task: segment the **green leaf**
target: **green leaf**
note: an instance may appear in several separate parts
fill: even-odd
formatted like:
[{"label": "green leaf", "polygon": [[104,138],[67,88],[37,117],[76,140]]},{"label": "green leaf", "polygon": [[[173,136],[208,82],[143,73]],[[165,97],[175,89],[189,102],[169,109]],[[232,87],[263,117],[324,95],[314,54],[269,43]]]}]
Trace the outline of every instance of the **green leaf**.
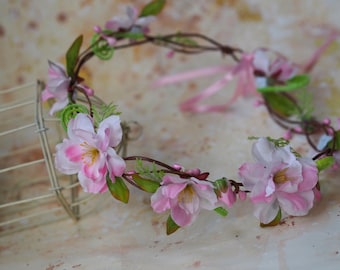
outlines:
[{"label": "green leaf", "polygon": [[78,59],[79,52],[83,41],[83,37],[81,34],[80,36],[76,38],[76,39],[66,53],[66,69],[68,76],[73,77],[74,75],[74,70],[76,66]]},{"label": "green leaf", "polygon": [[147,192],[154,193],[159,188],[160,184],[161,183],[152,180],[143,178],[141,177],[137,174],[133,174],[132,177],[134,182],[143,190]]},{"label": "green leaf", "polygon": [[261,223],[260,224],[261,227],[268,227],[275,226],[279,224],[281,220],[281,209],[279,209],[279,210],[276,217],[275,216],[274,220],[267,224]]},{"label": "green leaf", "polygon": [[140,14],[139,17],[143,17],[152,15],[156,15],[159,14],[164,7],[166,3],[166,0],[154,0],[152,1],[146,5],[145,5]]},{"label": "green leaf", "polygon": [[263,96],[265,100],[272,110],[276,112],[278,114],[285,117],[288,117],[298,113],[298,111],[294,102],[284,95],[283,95],[279,93],[269,92],[267,93],[263,93]]},{"label": "green leaf", "polygon": [[228,212],[225,208],[221,207],[217,207],[219,208],[215,208],[214,211],[220,215],[224,217],[228,215]]},{"label": "green leaf", "polygon": [[151,168],[143,163],[143,161],[139,159],[136,160],[135,168],[136,172],[143,177],[151,179],[155,181],[161,181],[165,174],[163,170],[158,169],[155,163],[153,162],[152,164],[152,168]]},{"label": "green leaf", "polygon": [[129,190],[121,177],[115,177],[115,182],[112,182],[109,176],[110,175],[107,175],[106,180],[108,188],[112,196],[116,199],[124,203],[128,203],[129,199]]},{"label": "green leaf", "polygon": [[295,76],[289,80],[287,80],[285,85],[272,85],[261,88],[258,88],[257,91],[261,93],[276,92],[286,92],[291,91],[302,88],[309,84],[310,78],[309,80],[309,76],[305,74],[303,74]]},{"label": "green leaf", "polygon": [[180,227],[179,224],[178,226],[169,214],[168,220],[167,218],[166,231],[167,235],[169,235],[177,231]]},{"label": "green leaf", "polygon": [[325,156],[327,157],[324,157],[315,161],[319,172],[329,167],[333,164],[335,160],[334,157],[330,156]]}]

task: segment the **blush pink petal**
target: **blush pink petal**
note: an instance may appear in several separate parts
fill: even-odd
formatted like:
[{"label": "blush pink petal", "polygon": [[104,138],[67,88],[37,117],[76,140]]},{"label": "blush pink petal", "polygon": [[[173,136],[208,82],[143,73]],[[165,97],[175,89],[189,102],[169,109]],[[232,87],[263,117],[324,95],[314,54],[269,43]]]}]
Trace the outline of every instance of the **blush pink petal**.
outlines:
[{"label": "blush pink petal", "polygon": [[70,157],[66,155],[68,147],[74,147],[74,146],[73,142],[67,139],[64,139],[62,143],[56,145],[55,165],[58,170],[68,175],[74,174],[78,172],[81,168],[81,164],[77,162],[74,162],[68,158]]},{"label": "blush pink petal", "polygon": [[207,185],[200,184],[202,185],[193,185],[193,187],[199,198],[200,198],[199,201],[200,208],[208,210],[212,210],[216,208],[216,204],[218,201],[217,197],[213,189],[210,185],[210,183],[205,184]]},{"label": "blush pink petal", "polygon": [[153,209],[156,213],[161,213],[169,209],[170,209],[170,203],[169,198],[163,195],[162,192],[162,188],[159,188],[151,197],[151,205]]},{"label": "blush pink petal", "polygon": [[94,193],[94,194],[106,192],[108,188],[107,187],[105,178],[100,179],[96,181],[92,181],[94,180],[89,178],[80,171],[78,174],[78,176],[79,182],[85,192]]},{"label": "blush pink petal", "polygon": [[184,190],[187,185],[187,183],[179,183],[181,184],[173,183],[175,184],[170,184],[165,187],[167,188],[164,188],[162,193],[167,197],[171,199],[172,199],[176,198],[181,191]]},{"label": "blush pink petal", "polygon": [[122,175],[124,172],[126,167],[126,163],[125,162],[121,157],[117,155],[115,150],[111,148],[110,147],[107,151],[107,166],[111,180],[115,178],[115,176],[122,176]]},{"label": "blush pink petal", "polygon": [[85,176],[95,181],[98,179],[104,179],[107,172],[106,161],[105,157],[101,152],[100,155],[97,159],[97,160],[93,162],[84,160],[82,168],[82,172],[83,172]]},{"label": "blush pink petal", "polygon": [[108,145],[112,147],[116,147],[120,142],[122,138],[122,130],[121,126],[120,117],[115,115],[107,118],[100,123],[98,128],[97,133],[101,140],[103,140],[103,141],[107,138],[109,139],[108,144]]},{"label": "blush pink petal", "polygon": [[69,102],[68,99],[64,99],[66,100],[57,101],[53,104],[49,113],[52,116],[55,112],[59,111],[67,106]]},{"label": "blush pink petal", "polygon": [[311,191],[307,191],[298,193],[278,193],[278,200],[283,210],[290,215],[297,216],[301,216],[306,215],[313,206],[314,196],[313,190],[309,190]]},{"label": "blush pink petal", "polygon": [[299,191],[307,191],[313,189],[316,185],[318,181],[318,171],[317,169],[314,161],[310,159],[301,159],[303,158],[299,159],[302,163],[302,174],[305,181],[299,184]]},{"label": "blush pink petal", "polygon": [[54,96],[46,87],[42,92],[41,96],[42,100],[43,101],[47,101],[49,99],[53,98]]},{"label": "blush pink petal", "polygon": [[239,175],[242,179],[242,183],[243,183],[245,189],[248,190],[253,189],[253,188],[259,181],[259,179],[263,178],[268,174],[267,170],[263,164],[255,163],[244,163],[239,169]]},{"label": "blush pink petal", "polygon": [[277,215],[280,208],[279,205],[278,200],[277,202],[276,200],[271,203],[258,203],[254,204],[254,214],[261,222],[262,223],[267,224],[274,220]]},{"label": "blush pink petal", "polygon": [[198,213],[190,213],[186,211],[182,208],[178,206],[174,206],[171,210],[171,216],[175,223],[182,227],[186,226],[190,226],[194,221],[196,218]]}]

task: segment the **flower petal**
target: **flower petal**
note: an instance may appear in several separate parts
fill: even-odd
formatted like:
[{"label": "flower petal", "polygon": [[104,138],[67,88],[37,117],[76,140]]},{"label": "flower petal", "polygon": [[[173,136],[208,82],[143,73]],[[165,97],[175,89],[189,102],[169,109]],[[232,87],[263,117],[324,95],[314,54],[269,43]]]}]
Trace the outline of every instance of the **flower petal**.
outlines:
[{"label": "flower petal", "polygon": [[274,220],[280,208],[277,200],[275,200],[271,203],[255,203],[254,206],[254,215],[259,219],[261,223],[267,224]]},{"label": "flower petal", "polygon": [[64,139],[62,143],[56,145],[56,149],[55,164],[56,168],[61,172],[65,174],[70,175],[77,173],[80,169],[81,167],[80,163],[76,162],[79,160],[79,155],[81,154],[80,150],[77,145],[76,145],[71,141],[67,139]]},{"label": "flower petal", "polygon": [[187,212],[182,208],[177,205],[176,205],[171,208],[171,216],[173,220],[174,220],[176,224],[182,227],[191,225],[197,217],[198,213],[189,213]]},{"label": "flower petal", "polygon": [[118,145],[121,141],[122,137],[122,130],[121,126],[120,117],[116,115],[113,115],[103,120],[99,125],[97,132],[98,136],[99,136],[101,141],[105,141],[107,137],[109,145],[109,146],[114,147]]},{"label": "flower petal", "polygon": [[85,175],[81,170],[78,174],[78,176],[79,182],[85,192],[93,193],[95,194],[99,193],[103,193],[107,191],[108,189],[106,183],[106,179],[105,174],[102,179],[98,179],[98,181],[94,181],[90,178]]},{"label": "flower petal", "polygon": [[122,175],[124,172],[126,167],[126,163],[125,162],[121,157],[117,155],[115,150],[111,148],[110,148],[108,149],[107,150],[107,158],[106,156],[107,161],[106,162],[109,173],[111,179],[114,179],[116,175],[117,176],[122,176]]},{"label": "flower petal", "polygon": [[311,189],[310,191],[308,191],[297,193],[292,193],[278,192],[277,194],[277,198],[279,202],[281,207],[284,211],[290,215],[297,216],[301,216],[306,215],[313,206],[314,197],[314,193]]},{"label": "flower petal", "polygon": [[168,209],[170,209],[170,202],[168,197],[164,196],[163,195],[163,190],[161,190],[165,187],[161,187],[157,189],[157,190],[151,197],[151,206],[156,213],[161,213],[167,210]]}]

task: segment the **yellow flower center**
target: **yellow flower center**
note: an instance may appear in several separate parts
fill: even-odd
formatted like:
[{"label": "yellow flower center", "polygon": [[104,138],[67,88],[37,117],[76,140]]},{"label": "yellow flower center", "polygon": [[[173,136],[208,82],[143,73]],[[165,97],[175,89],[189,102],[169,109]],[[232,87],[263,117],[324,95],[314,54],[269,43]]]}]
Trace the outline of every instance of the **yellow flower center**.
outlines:
[{"label": "yellow flower center", "polygon": [[178,198],[178,202],[185,204],[190,203],[193,201],[193,198],[195,194],[195,192],[192,186],[190,185],[188,185],[179,193]]},{"label": "yellow flower center", "polygon": [[98,158],[100,154],[99,150],[96,148],[92,146],[88,145],[88,143],[86,142],[84,142],[79,145],[83,147],[82,159],[85,164],[89,165],[93,165],[94,163]]},{"label": "yellow flower center", "polygon": [[281,170],[275,174],[273,179],[274,183],[279,184],[285,183],[286,182],[290,180],[286,175],[286,172],[288,168],[284,168],[286,169]]}]

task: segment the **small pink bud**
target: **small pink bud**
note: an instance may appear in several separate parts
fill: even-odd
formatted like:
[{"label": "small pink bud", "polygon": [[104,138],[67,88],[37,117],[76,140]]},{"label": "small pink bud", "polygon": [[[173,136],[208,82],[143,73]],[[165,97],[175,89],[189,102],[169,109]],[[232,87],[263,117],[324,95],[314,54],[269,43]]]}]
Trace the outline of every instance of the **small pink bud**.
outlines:
[{"label": "small pink bud", "polygon": [[294,131],[294,132],[298,133],[302,133],[302,128],[301,127],[297,127],[293,129]]},{"label": "small pink bud", "polygon": [[240,200],[245,200],[247,195],[246,192],[242,191],[239,191],[238,194]]},{"label": "small pink bud", "polygon": [[329,125],[331,122],[332,121],[328,118],[324,118],[322,122],[324,123],[322,124]]},{"label": "small pink bud", "polygon": [[286,140],[291,140],[292,138],[292,134],[291,130],[288,130],[283,134],[283,138]]},{"label": "small pink bud", "polygon": [[174,51],[169,51],[166,55],[166,57],[170,59],[173,58],[173,57],[175,53]]},{"label": "small pink bud", "polygon": [[201,170],[197,168],[193,169],[190,169],[186,171],[187,173],[193,176],[197,176],[201,174]]},{"label": "small pink bud", "polygon": [[176,170],[180,171],[184,169],[183,168],[181,165],[177,164],[173,164],[172,167]]},{"label": "small pink bud", "polygon": [[102,31],[102,30],[100,26],[94,26],[93,29],[96,33],[101,33]]}]

